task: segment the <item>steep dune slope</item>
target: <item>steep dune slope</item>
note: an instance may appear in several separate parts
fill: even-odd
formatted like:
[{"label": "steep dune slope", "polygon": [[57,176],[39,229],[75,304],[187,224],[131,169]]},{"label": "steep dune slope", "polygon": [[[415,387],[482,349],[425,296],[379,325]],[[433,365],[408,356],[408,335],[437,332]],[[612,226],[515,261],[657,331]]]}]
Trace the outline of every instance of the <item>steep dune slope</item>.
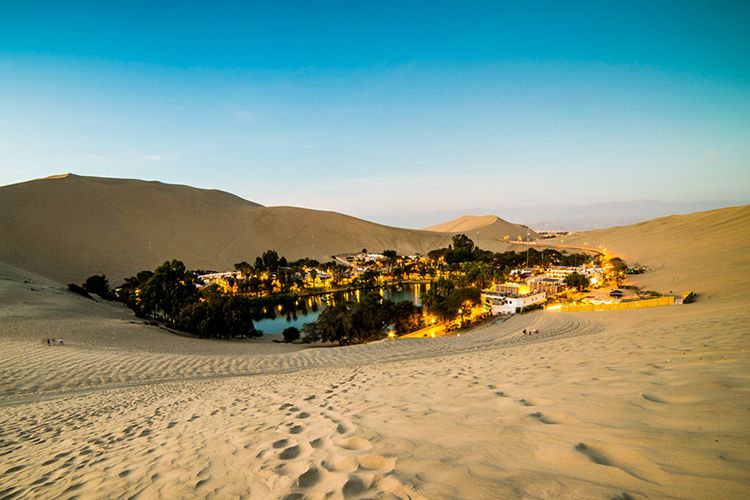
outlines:
[{"label": "steep dune slope", "polygon": [[288,207],[264,207],[225,192],[136,180],[110,179],[66,175],[0,187],[0,261],[62,281],[79,281],[91,274],[104,272],[115,281],[140,270],[152,268],[167,259],[179,258],[192,268],[227,269],[240,260],[251,260],[267,249],[274,249],[289,258],[313,257],[326,260],[336,253],[393,248],[402,253],[424,252],[448,244],[448,235],[387,227],[335,213]]},{"label": "steep dune slope", "polygon": [[430,231],[450,233],[464,233],[475,241],[484,240],[502,239],[507,238],[513,240],[520,238],[525,239],[529,238],[533,239],[537,237],[536,233],[526,226],[508,222],[494,215],[475,216],[465,215],[449,221],[425,228],[425,230]]},{"label": "steep dune slope", "polygon": [[[668,216],[633,225],[592,231],[562,238],[565,244],[593,246],[603,245],[610,252],[620,256],[631,264],[638,263],[650,267],[652,271],[636,278],[637,284],[662,291],[692,290],[717,298],[739,298],[747,295],[750,283],[750,205],[746,205],[683,215]],[[560,242],[559,239],[546,242]]]}]

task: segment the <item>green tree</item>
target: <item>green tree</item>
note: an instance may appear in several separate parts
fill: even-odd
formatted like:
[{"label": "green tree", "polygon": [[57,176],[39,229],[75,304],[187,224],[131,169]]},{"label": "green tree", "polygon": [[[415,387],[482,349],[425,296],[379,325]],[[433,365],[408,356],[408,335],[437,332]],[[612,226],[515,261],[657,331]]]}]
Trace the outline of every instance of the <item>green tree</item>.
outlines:
[{"label": "green tree", "polygon": [[252,265],[245,261],[242,261],[242,262],[234,264],[234,268],[245,276],[249,276],[252,273],[253,269]]},{"label": "green tree", "polygon": [[378,271],[371,269],[367,269],[361,274],[359,278],[361,286],[367,289],[374,288],[378,286],[377,279],[380,274]]},{"label": "green tree", "polygon": [[382,251],[385,258],[387,269],[388,274],[392,274],[393,267],[396,261],[397,254],[396,250],[388,249]]},{"label": "green tree", "polygon": [[475,245],[473,241],[464,234],[453,235],[452,242],[453,242],[452,247],[453,251],[451,260],[446,259],[448,263],[455,262],[464,262],[473,260]]},{"label": "green tree", "polygon": [[124,284],[115,291],[115,295],[118,301],[125,303],[138,317],[146,317],[147,315],[143,309],[140,297],[140,290],[154,274],[150,271],[141,271],[136,275],[125,279]]},{"label": "green tree", "polygon": [[620,258],[619,257],[615,257],[610,260],[610,263],[613,267],[615,272],[622,273],[624,273],[628,268],[627,264]]},{"label": "green tree", "polygon": [[188,272],[184,264],[179,259],[166,262],[157,268],[154,273],[141,289],[140,299],[143,311],[151,317],[159,317],[171,323],[175,323],[178,314],[183,307],[197,301],[198,292],[194,282],[192,274]]},{"label": "green tree", "polygon": [[463,322],[463,316],[472,307],[480,303],[481,297],[481,293],[479,289],[472,287],[457,287],[449,280],[441,278],[428,292],[423,299],[423,303],[426,309],[443,321],[451,321],[460,315]]},{"label": "green tree", "polygon": [[274,250],[268,250],[262,254],[262,258],[264,265],[264,269],[274,273],[278,269],[279,265],[279,257],[278,253]]},{"label": "green tree", "polygon": [[245,297],[223,294],[219,287],[213,286],[205,287],[201,292],[202,300],[185,305],[180,311],[176,323],[180,328],[204,338],[232,338],[261,335],[253,326],[253,305],[251,300]]},{"label": "green tree", "polygon": [[349,273],[349,267],[345,265],[336,263],[332,268],[331,272],[333,284],[339,284]]},{"label": "green tree", "polygon": [[93,275],[86,279],[83,288],[90,293],[95,293],[104,299],[108,299],[112,298],[112,293],[110,289],[109,283],[105,275]]},{"label": "green tree", "polygon": [[386,323],[394,326],[397,333],[401,335],[415,331],[420,328],[422,318],[421,309],[410,301],[403,301],[395,303],[388,301],[384,301]]},{"label": "green tree", "polygon": [[348,301],[327,307],[319,316],[315,322],[307,324],[303,327],[304,339],[308,342],[334,342],[340,345],[347,345],[360,343],[385,337],[385,330],[388,323],[385,311],[389,306],[384,304],[379,294],[375,293],[368,293],[358,302]]},{"label": "green tree", "polygon": [[574,272],[566,277],[563,282],[569,287],[577,289],[581,291],[589,287],[590,283],[589,278],[581,274]]}]

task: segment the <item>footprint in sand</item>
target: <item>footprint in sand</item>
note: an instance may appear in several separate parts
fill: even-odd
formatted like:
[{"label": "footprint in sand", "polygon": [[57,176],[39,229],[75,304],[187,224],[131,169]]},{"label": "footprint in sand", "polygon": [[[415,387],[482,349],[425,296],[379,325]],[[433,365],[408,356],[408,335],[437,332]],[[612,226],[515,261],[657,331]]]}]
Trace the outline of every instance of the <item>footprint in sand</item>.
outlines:
[{"label": "footprint in sand", "polygon": [[294,445],[285,449],[279,454],[279,458],[283,460],[288,460],[293,459],[299,456],[301,451],[298,445]]},{"label": "footprint in sand", "polygon": [[547,416],[540,412],[537,412],[530,414],[530,416],[541,422],[545,424],[557,424],[559,423],[555,420]]},{"label": "footprint in sand", "polygon": [[345,498],[357,496],[361,494],[366,492],[368,489],[359,477],[353,476],[355,477],[350,477],[344,485],[342,491]]},{"label": "footprint in sand", "polygon": [[302,432],[304,428],[300,425],[295,425],[291,427],[290,426],[289,432],[292,434],[298,434]]},{"label": "footprint in sand", "polygon": [[532,402],[527,400],[524,398],[523,398],[519,400],[519,403],[523,404],[525,406],[536,406]]},{"label": "footprint in sand", "polygon": [[297,418],[301,419],[305,419],[309,417],[311,415],[307,412],[300,412],[297,416]]},{"label": "footprint in sand", "polygon": [[656,396],[652,395],[648,393],[641,393],[641,397],[646,400],[652,402],[662,404],[666,403],[666,401]]},{"label": "footprint in sand", "polygon": [[621,494],[616,495],[612,497],[612,500],[635,500],[635,497],[626,492],[622,492]]},{"label": "footprint in sand", "polygon": [[601,452],[592,448],[581,442],[575,445],[575,450],[582,454],[588,458],[593,462],[600,465],[612,466],[612,462]]},{"label": "footprint in sand", "polygon": [[305,495],[301,493],[291,493],[281,498],[283,499],[281,500],[303,500],[305,497]]},{"label": "footprint in sand", "polygon": [[320,481],[320,471],[312,464],[309,469],[304,473],[299,476],[297,482],[298,486],[302,488],[308,488],[313,486]]},{"label": "footprint in sand", "polygon": [[272,443],[272,448],[277,449],[282,448],[288,445],[288,440],[286,439],[281,439]]}]

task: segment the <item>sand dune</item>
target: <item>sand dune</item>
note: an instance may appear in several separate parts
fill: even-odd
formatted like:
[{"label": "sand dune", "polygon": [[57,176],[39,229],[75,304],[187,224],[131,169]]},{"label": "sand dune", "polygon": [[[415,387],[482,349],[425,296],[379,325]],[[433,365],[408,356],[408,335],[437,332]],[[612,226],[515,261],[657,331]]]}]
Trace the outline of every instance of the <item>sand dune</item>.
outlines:
[{"label": "sand dune", "polygon": [[[136,180],[96,178],[67,175],[0,187],[0,261],[65,282],[79,282],[94,273],[106,273],[114,282],[141,270],[152,269],[167,259],[180,258],[191,268],[220,270],[231,269],[234,263],[244,260],[251,261],[265,250],[274,249],[291,259],[307,257],[329,260],[333,254],[360,251],[363,247],[376,252],[390,247],[403,254],[422,253],[448,244],[451,238],[447,235],[388,227],[336,213],[289,207],[263,207],[225,192]],[[502,248],[502,243],[489,241],[491,248]]]},{"label": "sand dune", "polygon": [[514,240],[519,238],[526,239],[534,239],[538,236],[533,230],[523,225],[510,223],[496,216],[492,215],[476,216],[467,215],[426,228],[424,230],[431,231],[453,233],[464,233],[471,238],[476,241],[507,238]]},{"label": "sand dune", "polygon": [[600,245],[632,264],[638,263],[650,267],[652,271],[633,280],[636,284],[663,292],[687,290],[693,290],[712,298],[731,299],[746,296],[750,281],[750,205],[746,205],[691,214],[665,217],[633,225],[592,231],[543,241],[595,247]]},{"label": "sand dune", "polygon": [[[0,266],[0,497],[120,497],[373,498],[746,498],[750,493],[750,430],[747,411],[750,394],[750,357],[745,346],[750,327],[750,301],[746,295],[748,206],[578,235],[581,243],[600,244],[656,269],[640,278],[656,290],[684,284],[702,294],[696,304],[633,311],[582,313],[535,312],[489,323],[459,337],[389,341],[345,348],[305,349],[262,342],[231,343],[174,337],[164,331],[134,323],[125,310],[68,294],[56,283],[8,266]],[[49,332],[65,335],[67,346],[49,349],[40,339]],[[539,329],[539,335],[523,336],[522,329]]]}]

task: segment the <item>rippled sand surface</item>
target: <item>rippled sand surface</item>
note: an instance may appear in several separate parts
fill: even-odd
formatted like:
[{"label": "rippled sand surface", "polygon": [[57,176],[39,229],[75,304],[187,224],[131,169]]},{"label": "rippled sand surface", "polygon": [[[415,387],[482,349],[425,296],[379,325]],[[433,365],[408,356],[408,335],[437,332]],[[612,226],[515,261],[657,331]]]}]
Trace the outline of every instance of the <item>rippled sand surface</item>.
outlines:
[{"label": "rippled sand surface", "polygon": [[[702,257],[676,246],[657,252],[664,228],[639,247],[626,246],[628,253],[641,251],[645,261],[664,258],[664,264],[642,278],[655,288],[691,282],[702,296],[696,304],[633,311],[570,314],[540,311],[490,323],[458,337],[389,341],[344,348],[307,349],[264,341],[241,343],[201,341],[177,336],[136,321],[121,307],[95,303],[64,292],[59,285],[8,267],[0,270],[0,497],[279,498],[747,498],[750,494],[750,365],[747,340],[750,335],[750,301],[746,298],[748,242],[742,238],[721,240],[728,248],[719,253],[709,244]],[[47,348],[44,337],[64,335],[66,346]],[[539,335],[523,336],[522,329],[539,329]],[[735,227],[718,224],[721,229],[736,235]],[[617,233],[606,233],[616,244]]]}]

